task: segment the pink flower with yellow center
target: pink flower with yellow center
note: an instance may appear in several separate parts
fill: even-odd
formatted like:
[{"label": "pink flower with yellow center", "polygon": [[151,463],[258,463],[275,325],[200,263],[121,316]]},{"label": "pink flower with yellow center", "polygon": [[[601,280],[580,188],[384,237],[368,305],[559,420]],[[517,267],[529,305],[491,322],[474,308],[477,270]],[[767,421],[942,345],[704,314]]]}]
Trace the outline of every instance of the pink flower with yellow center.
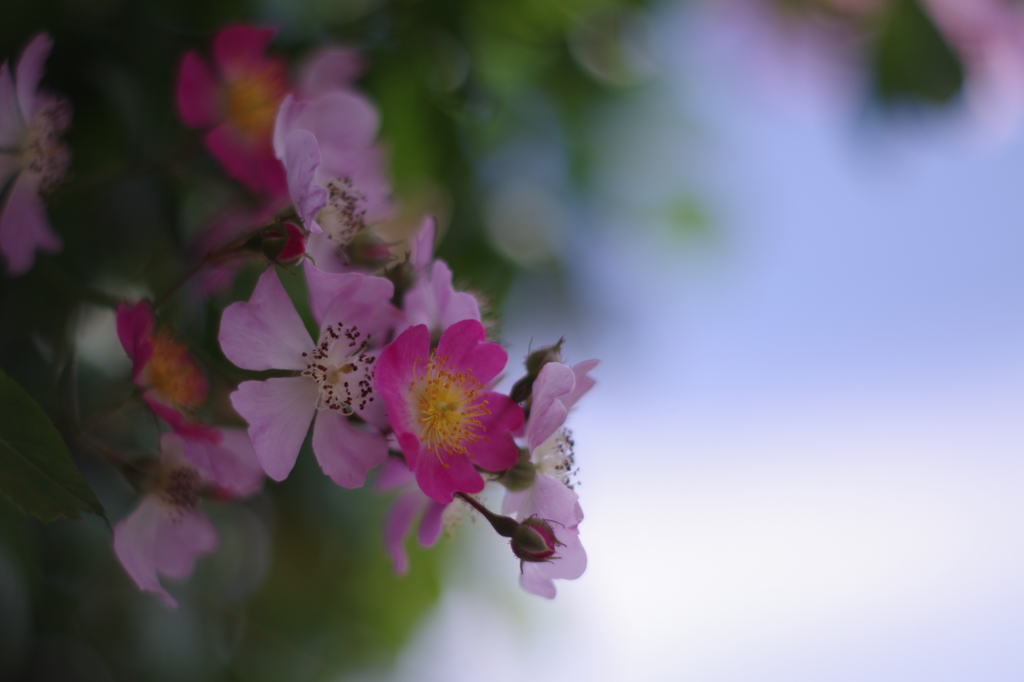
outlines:
[{"label": "pink flower with yellow center", "polygon": [[53,45],[49,36],[42,34],[33,39],[25,48],[17,64],[14,78],[6,60],[0,68],[0,191],[9,184],[0,212],[0,254],[10,275],[20,275],[30,270],[34,263],[36,250],[55,253],[62,249],[62,241],[49,224],[41,196],[64,177],[70,162],[70,152],[60,140],[60,135],[70,122],[71,110],[69,103],[62,97],[38,91],[38,85],[43,73],[43,66]]},{"label": "pink flower with yellow center", "polygon": [[440,503],[450,503],[455,492],[477,493],[484,488],[484,479],[478,470],[501,471],[516,463],[518,450],[510,434],[523,424],[523,412],[509,397],[488,390],[487,386],[505,366],[508,355],[500,345],[486,342],[484,327],[477,320],[464,320],[449,327],[441,336],[436,350],[430,349],[430,333],[426,325],[417,325],[405,331],[381,353],[377,363],[375,385],[377,392],[384,398],[390,422],[409,467],[415,474],[418,485],[427,496]]},{"label": "pink flower with yellow center", "polygon": [[209,386],[206,377],[196,365],[185,346],[169,329],[157,327],[151,304],[146,299],[133,306],[122,304],[117,311],[117,330],[122,345],[133,364],[133,382],[145,390],[142,397],[153,411],[176,431],[190,436],[218,440],[211,429],[195,422],[194,414],[205,402]]},{"label": "pink flower with yellow center", "polygon": [[213,40],[211,48],[215,74],[194,49],[184,55],[179,71],[176,92],[177,108],[184,123],[191,128],[210,129],[204,138],[205,146],[231,176],[252,191],[284,198],[287,192],[284,170],[276,158],[272,146],[274,123],[279,105],[289,90],[287,69],[283,61],[265,56],[266,47],[275,35],[275,29],[259,29],[246,26],[234,26],[222,30]]}]

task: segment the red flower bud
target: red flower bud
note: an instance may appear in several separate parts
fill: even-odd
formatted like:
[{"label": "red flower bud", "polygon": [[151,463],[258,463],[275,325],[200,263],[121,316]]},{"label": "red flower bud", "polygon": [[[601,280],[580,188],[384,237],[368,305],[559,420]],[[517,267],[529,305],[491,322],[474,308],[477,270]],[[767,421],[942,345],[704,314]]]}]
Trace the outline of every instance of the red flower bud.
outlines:
[{"label": "red flower bud", "polygon": [[558,540],[549,522],[532,515],[520,523],[516,528],[511,537],[511,545],[513,553],[521,560],[527,562],[542,562],[557,558],[555,555],[556,547],[562,545]]}]

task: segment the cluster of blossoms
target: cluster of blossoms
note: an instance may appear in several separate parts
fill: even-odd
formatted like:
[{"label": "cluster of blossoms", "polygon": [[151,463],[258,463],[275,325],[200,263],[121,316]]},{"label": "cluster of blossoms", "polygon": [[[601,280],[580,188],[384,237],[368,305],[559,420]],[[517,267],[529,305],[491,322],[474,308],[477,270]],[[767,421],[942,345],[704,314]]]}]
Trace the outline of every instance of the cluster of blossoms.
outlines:
[{"label": "cluster of blossoms", "polygon": [[[277,482],[289,477],[312,425],[311,449],[324,473],[339,487],[360,488],[375,468],[377,488],[397,493],[384,522],[385,545],[398,573],[409,568],[404,542],[417,519],[419,544],[430,546],[439,538],[450,505],[467,505],[510,541],[526,591],[553,598],[555,579],[575,579],[585,571],[586,556],[578,536],[583,514],[571,483],[575,471],[572,436],[563,424],[570,409],[595,383],[588,375],[598,362],[562,363],[562,341],[528,355],[525,374],[506,395],[495,388],[509,360],[505,348],[489,339],[476,295],[455,289],[449,265],[434,256],[436,224],[429,216],[405,242],[387,243],[373,228],[394,210],[381,146],[377,142],[378,112],[352,84],[365,66],[357,53],[339,47],[320,52],[293,82],[285,63],[266,54],[273,30],[238,26],[222,30],[213,40],[209,58],[191,50],[181,59],[176,91],[178,113],[185,126],[202,131],[204,146],[229,176],[262,202],[214,228],[198,242],[196,268],[206,294],[229,283],[244,256],[262,257],[266,266],[248,300],[228,304],[219,322],[218,341],[224,356],[243,371],[274,371],[272,377],[243,381],[230,393],[230,403],[247,428],[222,426],[203,417],[210,383],[183,339],[156,319],[163,299],[121,303],[116,313],[117,335],[132,364],[137,394],[164,426],[159,455],[149,462],[144,495],[135,509],[114,528],[114,551],[137,586],[175,604],[157,577],[188,577],[198,556],[216,550],[217,530],[200,509],[203,497],[231,500],[258,493],[266,476]],[[40,35],[24,50],[13,80],[6,64],[0,74],[0,132],[4,181],[17,175],[0,218],[0,247],[12,276],[30,269],[36,249],[56,251],[61,245],[47,222],[40,197],[65,172],[69,157],[57,136],[68,123],[69,107],[59,98],[35,93],[52,42]],[[278,276],[297,277],[302,270],[317,336],[313,338]],[[506,489],[501,514],[488,509],[477,496],[490,481]]]}]

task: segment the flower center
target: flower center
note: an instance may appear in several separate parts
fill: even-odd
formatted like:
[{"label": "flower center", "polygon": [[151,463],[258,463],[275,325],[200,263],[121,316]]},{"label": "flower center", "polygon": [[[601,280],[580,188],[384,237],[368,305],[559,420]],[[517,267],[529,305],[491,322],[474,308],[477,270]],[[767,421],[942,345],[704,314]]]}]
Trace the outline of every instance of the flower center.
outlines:
[{"label": "flower center", "polygon": [[559,480],[569,488],[573,488],[575,478],[578,473],[574,458],[574,443],[571,430],[561,427],[554,435],[538,447],[534,454],[535,463],[540,473]]},{"label": "flower center", "polygon": [[265,65],[249,71],[242,77],[228,85],[225,104],[228,118],[233,124],[251,138],[269,141],[278,107],[285,94],[285,88],[281,81],[279,71],[274,65]]},{"label": "flower center", "polygon": [[350,414],[355,410],[362,410],[374,400],[373,385],[375,356],[367,352],[370,340],[369,334],[365,339],[356,326],[347,326],[340,322],[323,328],[318,345],[309,353],[302,353],[307,360],[307,368],[301,373],[315,380],[319,388],[318,409],[330,409]]},{"label": "flower center", "polygon": [[27,127],[20,152],[23,171],[39,176],[39,191],[44,192],[64,177],[70,163],[70,154],[67,147],[60,142],[59,135],[66,128],[70,115],[70,106],[67,101],[60,98],[55,98],[41,107],[33,116]]},{"label": "flower center", "polygon": [[185,346],[174,338],[172,334],[165,329],[161,329],[150,338],[154,349],[146,367],[145,384],[151,387],[181,410],[192,411],[198,409],[204,402],[208,388],[206,378],[191,359]]},{"label": "flower center", "polygon": [[418,379],[410,384],[409,393],[415,402],[419,414],[418,421],[421,427],[420,442],[437,454],[440,460],[442,450],[456,454],[468,455],[467,444],[478,442],[482,425],[479,417],[490,414],[487,400],[481,400],[484,386],[472,376],[471,372],[455,372],[448,368],[449,358],[445,356],[438,358],[433,353]]},{"label": "flower center", "polygon": [[366,228],[365,196],[356,190],[351,180],[347,177],[328,182],[327,187],[329,194],[328,203],[318,212],[316,219],[328,238],[338,246],[346,246],[356,234]]},{"label": "flower center", "polygon": [[176,466],[162,471],[158,487],[158,494],[166,503],[179,508],[195,508],[199,501],[199,489],[201,481],[199,474],[195,469],[187,466]]}]

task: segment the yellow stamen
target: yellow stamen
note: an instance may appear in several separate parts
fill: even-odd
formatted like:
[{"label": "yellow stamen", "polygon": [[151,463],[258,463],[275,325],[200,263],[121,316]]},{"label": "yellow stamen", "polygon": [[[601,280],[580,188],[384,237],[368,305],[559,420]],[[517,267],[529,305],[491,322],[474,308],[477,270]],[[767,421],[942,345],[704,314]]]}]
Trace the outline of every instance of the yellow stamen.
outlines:
[{"label": "yellow stamen", "polygon": [[446,467],[440,452],[468,455],[467,445],[479,441],[482,424],[479,417],[490,414],[487,400],[481,400],[485,387],[472,376],[471,372],[454,372],[447,368],[448,357],[436,357],[432,354],[418,380],[410,384],[409,391],[416,404],[419,414],[418,422],[421,426],[420,442],[435,453]]}]

